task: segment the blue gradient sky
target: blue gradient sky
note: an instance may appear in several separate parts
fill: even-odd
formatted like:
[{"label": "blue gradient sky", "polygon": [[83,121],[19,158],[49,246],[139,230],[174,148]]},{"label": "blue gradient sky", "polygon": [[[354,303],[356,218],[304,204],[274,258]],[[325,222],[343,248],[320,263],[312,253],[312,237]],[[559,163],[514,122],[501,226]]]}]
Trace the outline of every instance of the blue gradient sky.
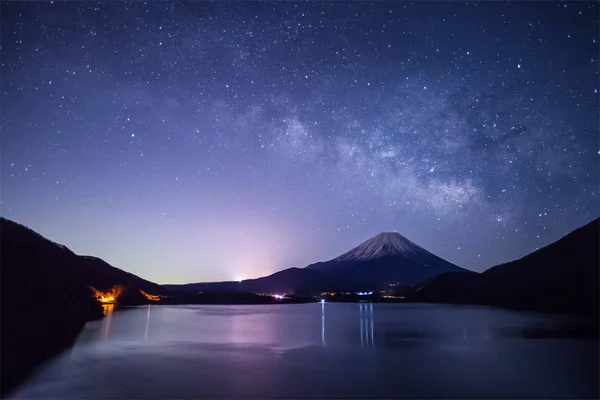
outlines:
[{"label": "blue gradient sky", "polygon": [[82,254],[97,255],[112,264],[161,284],[248,278],[332,258],[381,231],[397,231],[432,252],[463,267],[481,271],[497,263],[513,260],[560,237],[599,215],[598,3],[588,2],[361,3],[357,2],[297,3],[104,2],[2,3],[2,80],[1,213]]}]

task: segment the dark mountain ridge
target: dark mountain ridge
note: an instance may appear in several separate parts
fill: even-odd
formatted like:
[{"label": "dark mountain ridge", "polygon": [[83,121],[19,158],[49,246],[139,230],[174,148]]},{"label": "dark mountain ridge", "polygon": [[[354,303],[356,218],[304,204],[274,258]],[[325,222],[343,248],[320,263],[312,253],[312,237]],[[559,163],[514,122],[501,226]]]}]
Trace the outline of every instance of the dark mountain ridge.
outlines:
[{"label": "dark mountain ridge", "polygon": [[300,294],[330,291],[376,290],[393,284],[412,285],[430,277],[449,271],[471,272],[448,262],[422,248],[398,233],[384,232],[373,237],[347,252],[329,261],[312,264],[304,268],[288,268],[265,277],[237,282],[232,281],[220,282],[195,283],[179,285],[163,285],[171,291],[228,291],[275,293],[295,293]]},{"label": "dark mountain ridge", "polygon": [[[25,286],[20,289],[38,290],[48,287],[61,287],[73,284],[89,285],[99,290],[107,290],[116,285],[122,285],[133,290],[141,289],[154,294],[165,294],[169,292],[162,286],[139,277],[109,264],[100,258],[92,256],[80,256],[72,252],[68,247],[55,243],[29,228],[1,217],[2,261],[2,283],[13,281]],[[11,285],[2,288],[8,291],[16,291],[15,287]]]},{"label": "dark mountain ridge", "polygon": [[600,229],[600,218],[595,220],[577,229],[558,240],[517,260],[495,266],[480,274],[444,273],[421,284],[411,299],[415,301],[493,305],[497,306],[555,312],[598,313],[599,309]]},{"label": "dark mountain ridge", "polygon": [[1,397],[26,378],[37,365],[73,343],[86,322],[90,320],[102,318],[103,311],[91,287],[104,292],[117,285],[123,286],[124,290],[120,304],[139,304],[146,301],[140,290],[153,294],[166,294],[167,290],[161,286],[114,267],[96,257],[78,256],[66,247],[49,240],[38,233],[22,225],[0,217],[0,294],[0,338],[0,359]]},{"label": "dark mountain ridge", "polygon": [[181,291],[206,292],[228,292],[251,293],[305,293],[325,290],[330,280],[328,276],[317,271],[311,271],[296,267],[292,267],[275,273],[265,277],[245,280],[241,282],[233,281],[195,283],[176,285],[162,285],[167,289],[174,292]]}]

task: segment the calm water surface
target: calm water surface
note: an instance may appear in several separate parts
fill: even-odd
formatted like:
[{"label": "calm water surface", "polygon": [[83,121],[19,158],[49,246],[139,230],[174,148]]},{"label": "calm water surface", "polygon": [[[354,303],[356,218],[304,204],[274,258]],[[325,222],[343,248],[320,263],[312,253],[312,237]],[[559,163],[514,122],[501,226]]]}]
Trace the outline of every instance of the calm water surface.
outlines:
[{"label": "calm water surface", "polygon": [[292,305],[221,306],[146,306],[112,312],[104,320],[88,324],[75,346],[48,364],[12,396],[21,399],[44,399],[96,398],[103,399],[286,398],[598,398],[598,340],[526,339],[518,333],[531,328],[552,327],[562,322],[559,317],[540,314],[521,313],[482,307],[402,304],[312,303]]}]

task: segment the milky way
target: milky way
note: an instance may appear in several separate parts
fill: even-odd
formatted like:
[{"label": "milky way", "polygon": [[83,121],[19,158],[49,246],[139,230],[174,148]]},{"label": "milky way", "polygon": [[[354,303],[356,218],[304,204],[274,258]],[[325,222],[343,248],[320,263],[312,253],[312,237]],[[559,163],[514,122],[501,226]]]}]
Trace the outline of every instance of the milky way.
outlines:
[{"label": "milky way", "polygon": [[381,231],[397,231],[450,262],[478,271],[524,255],[555,240],[599,215],[598,3],[592,2],[361,3],[357,2],[297,3],[50,2],[40,3],[2,3],[2,82],[1,213],[80,253],[94,254],[121,268],[162,283],[249,278],[334,257]]}]

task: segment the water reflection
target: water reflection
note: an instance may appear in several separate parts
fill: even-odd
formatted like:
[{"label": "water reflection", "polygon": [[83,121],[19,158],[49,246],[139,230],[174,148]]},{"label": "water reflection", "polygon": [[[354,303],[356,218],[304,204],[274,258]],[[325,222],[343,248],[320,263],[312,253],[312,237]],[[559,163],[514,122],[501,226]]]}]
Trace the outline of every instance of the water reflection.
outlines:
[{"label": "water reflection", "polygon": [[145,333],[144,340],[147,340],[148,335],[149,321],[150,317],[151,305],[148,305],[147,315],[147,319],[145,329]]},{"label": "water reflection", "polygon": [[374,333],[374,321],[373,304],[359,303],[360,317],[360,324],[361,346],[367,345],[370,346],[375,346]]},{"label": "water reflection", "polygon": [[103,320],[101,335],[102,339],[106,340],[108,338],[110,331],[112,318],[114,311],[114,304],[103,304],[103,311],[106,317]]},{"label": "water reflection", "polygon": [[322,313],[321,318],[321,331],[322,341],[322,345],[325,345],[325,307],[325,302],[322,301],[321,304],[321,309]]},{"label": "water reflection", "polygon": [[[598,340],[565,340],[549,332],[533,332],[529,337],[552,337],[552,340],[521,339],[521,330],[540,325],[547,329],[562,323],[562,317],[510,312],[480,307],[365,303],[331,303],[321,305],[321,347],[317,349],[319,338],[318,303],[269,306],[141,306],[117,312],[114,306],[105,307],[106,318],[100,324],[92,323],[80,337],[72,353],[64,354],[21,387],[12,398],[22,399],[151,398],[296,398],[598,398]],[[494,334],[500,329],[509,330],[510,338]],[[358,304],[360,332],[356,329],[356,308]],[[374,333],[375,325],[378,330],[377,344]],[[152,313],[152,333],[148,325]],[[374,322],[374,310],[379,318]]]}]

